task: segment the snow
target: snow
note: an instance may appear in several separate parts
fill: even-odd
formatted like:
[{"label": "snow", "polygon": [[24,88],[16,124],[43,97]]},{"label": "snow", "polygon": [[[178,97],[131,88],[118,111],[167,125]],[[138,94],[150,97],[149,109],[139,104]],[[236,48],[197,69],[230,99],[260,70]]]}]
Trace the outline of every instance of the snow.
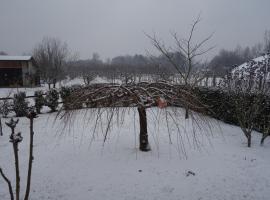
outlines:
[{"label": "snow", "polygon": [[[106,113],[108,109],[104,109],[104,123],[97,126],[97,130],[93,133],[95,118],[83,110],[76,113],[76,118],[72,120],[72,126],[65,121],[55,120],[56,114],[42,114],[35,120],[34,157],[31,193],[30,194],[31,199],[84,200],[92,199],[97,200],[127,200],[162,200],[166,199],[175,200],[221,199],[236,200],[268,200],[270,195],[270,161],[269,157],[270,149],[270,139],[267,138],[263,147],[259,146],[260,134],[254,131],[252,147],[247,149],[244,136],[239,127],[229,125],[209,119],[213,125],[211,134],[206,134],[203,129],[197,135],[201,146],[195,146],[192,139],[193,129],[190,122],[180,118],[177,122],[181,130],[181,135],[177,133],[177,128],[171,120],[168,127],[164,118],[165,109],[152,108],[147,110],[148,120],[149,139],[152,151],[146,153],[138,150],[138,137],[139,127],[137,111],[132,109],[126,110],[120,108],[120,119],[124,119],[123,123],[113,121],[115,126],[111,127],[107,142],[103,145],[104,124],[107,118]],[[11,178],[14,186],[14,162],[11,143],[9,143],[9,128],[3,124],[8,119],[2,119],[4,136],[0,138],[0,165],[7,176]],[[21,172],[21,193],[24,195],[28,160],[29,120],[21,117],[16,129],[22,132],[23,140],[19,145]],[[0,178],[0,200],[9,199],[7,187],[4,181]],[[187,158],[181,150],[180,139],[183,138]],[[169,126],[172,145],[169,141],[168,128]],[[196,175],[188,175],[189,171]]]},{"label": "snow", "polygon": [[12,56],[4,55],[0,55],[0,60],[7,61],[17,61],[15,60],[20,61],[26,61],[31,60],[32,57],[30,56]]},{"label": "snow", "polygon": [[[233,71],[236,70],[240,70],[245,69],[249,66],[247,62],[245,63],[244,63],[234,69]],[[256,62],[256,63],[264,61],[266,58],[265,56],[262,56],[258,57],[254,59],[251,59]]]},{"label": "snow", "polygon": [[[240,65],[232,70],[232,73],[234,73],[238,71],[243,71],[247,69],[249,66],[250,68],[250,62],[245,62],[247,63],[244,63]],[[258,57],[254,59],[251,60],[255,62],[254,65],[258,65],[258,63],[262,62],[266,62],[267,64],[267,59],[269,59],[270,55],[266,54],[266,55]],[[260,67],[259,65],[258,67]]]},{"label": "snow", "polygon": [[[17,87],[11,88],[13,87],[7,88],[0,88],[0,98],[9,97],[13,97],[13,95],[19,92],[26,92],[26,95],[29,96],[33,96],[35,91],[40,90],[44,91],[45,92],[49,90],[47,84],[43,84],[39,87]],[[63,86],[83,85],[85,85],[82,78],[81,78],[78,77],[73,79],[67,78],[64,80],[63,80],[56,84],[56,88],[58,89],[62,87]],[[96,76],[94,80],[91,81],[92,84],[101,83],[110,83],[110,81],[104,77]],[[116,82],[121,83],[121,81],[120,80],[116,80]]]}]

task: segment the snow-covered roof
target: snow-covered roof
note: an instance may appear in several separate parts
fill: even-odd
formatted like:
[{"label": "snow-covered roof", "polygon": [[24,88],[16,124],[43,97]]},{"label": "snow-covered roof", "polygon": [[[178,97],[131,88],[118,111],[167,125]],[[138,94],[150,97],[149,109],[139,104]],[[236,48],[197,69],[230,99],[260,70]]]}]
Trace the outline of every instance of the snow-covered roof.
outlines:
[{"label": "snow-covered roof", "polygon": [[0,55],[0,62],[1,60],[4,61],[17,61],[15,60],[20,61],[26,61],[31,60],[32,56],[14,56],[4,55]]}]

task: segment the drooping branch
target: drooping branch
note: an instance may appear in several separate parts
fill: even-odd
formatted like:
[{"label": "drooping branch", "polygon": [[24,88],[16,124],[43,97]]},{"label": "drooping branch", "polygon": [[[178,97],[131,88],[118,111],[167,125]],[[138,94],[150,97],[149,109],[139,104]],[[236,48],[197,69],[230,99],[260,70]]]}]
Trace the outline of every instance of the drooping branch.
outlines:
[{"label": "drooping branch", "polygon": [[[150,146],[148,141],[147,122],[147,117],[146,112],[147,108],[154,107],[166,108],[167,106],[174,107],[184,107],[188,106],[190,110],[198,111],[204,113],[208,109],[200,100],[196,95],[196,93],[182,85],[176,85],[166,82],[153,82],[155,83],[139,82],[141,83],[119,84],[105,84],[91,85],[86,87],[82,87],[72,91],[69,97],[65,101],[65,105],[60,110],[57,115],[60,119],[64,120],[65,124],[72,123],[74,117],[77,109],[85,109],[85,112],[91,112],[94,116],[97,115],[94,121],[97,123],[102,123],[101,116],[103,112],[107,112],[107,119],[104,136],[104,144],[107,139],[107,136],[112,124],[112,120],[115,115],[116,117],[120,107],[136,107],[139,114],[140,134],[140,150],[145,151],[150,151]],[[180,116],[180,112],[176,112],[171,115]],[[96,129],[96,125],[94,126],[94,133]],[[100,109],[108,107],[102,111]]]},{"label": "drooping branch", "polygon": [[86,107],[123,107],[124,105],[129,106],[137,107],[141,106],[146,108],[154,106],[157,106],[157,101],[159,97],[164,98],[169,105],[174,106],[184,106],[184,104],[187,104],[196,110],[205,108],[203,104],[196,97],[193,92],[186,88],[179,85],[174,85],[166,82],[162,82],[150,83],[142,82],[140,83],[124,84],[120,85],[116,84],[103,84],[99,86],[91,86],[80,88],[77,90],[73,91],[71,95],[67,98],[66,103],[71,110],[76,108],[80,103],[81,108]]},{"label": "drooping branch", "polygon": [[10,181],[7,177],[2,170],[1,166],[0,169],[0,173],[3,178],[6,182],[8,186],[9,190],[10,198],[12,200],[14,200],[14,198],[12,186]]}]

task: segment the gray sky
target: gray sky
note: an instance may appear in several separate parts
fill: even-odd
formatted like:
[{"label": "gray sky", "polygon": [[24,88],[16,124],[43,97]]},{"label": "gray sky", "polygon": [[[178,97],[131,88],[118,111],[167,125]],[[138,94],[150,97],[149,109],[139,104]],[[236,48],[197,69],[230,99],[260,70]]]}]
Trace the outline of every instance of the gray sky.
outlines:
[{"label": "gray sky", "polygon": [[94,52],[98,52],[103,59],[119,55],[134,54],[138,53],[145,54],[147,50],[154,52],[149,40],[144,34],[144,32],[151,34],[154,32],[168,44],[172,44],[172,40],[170,34],[171,30],[177,32],[179,36],[187,36],[192,21],[201,13],[202,20],[197,29],[195,39],[199,39],[207,36],[213,32],[215,33],[209,45],[218,45],[212,53],[217,53],[220,48],[232,49],[237,45],[246,46],[251,45],[262,41],[264,31],[270,28],[270,0],[0,0],[0,50],[6,51],[10,54],[19,54],[31,52],[34,46],[45,36],[57,37],[66,42],[71,50],[79,53],[81,58],[90,58]]}]

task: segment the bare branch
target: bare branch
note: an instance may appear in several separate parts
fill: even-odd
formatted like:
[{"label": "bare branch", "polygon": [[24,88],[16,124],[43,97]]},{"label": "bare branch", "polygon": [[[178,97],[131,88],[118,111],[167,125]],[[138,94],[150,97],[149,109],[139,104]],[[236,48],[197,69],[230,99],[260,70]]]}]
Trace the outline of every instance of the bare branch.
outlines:
[{"label": "bare branch", "polygon": [[12,186],[10,181],[6,176],[2,170],[1,166],[0,169],[0,173],[3,178],[6,182],[8,186],[9,190],[10,198],[12,200],[14,200],[14,198]]}]

